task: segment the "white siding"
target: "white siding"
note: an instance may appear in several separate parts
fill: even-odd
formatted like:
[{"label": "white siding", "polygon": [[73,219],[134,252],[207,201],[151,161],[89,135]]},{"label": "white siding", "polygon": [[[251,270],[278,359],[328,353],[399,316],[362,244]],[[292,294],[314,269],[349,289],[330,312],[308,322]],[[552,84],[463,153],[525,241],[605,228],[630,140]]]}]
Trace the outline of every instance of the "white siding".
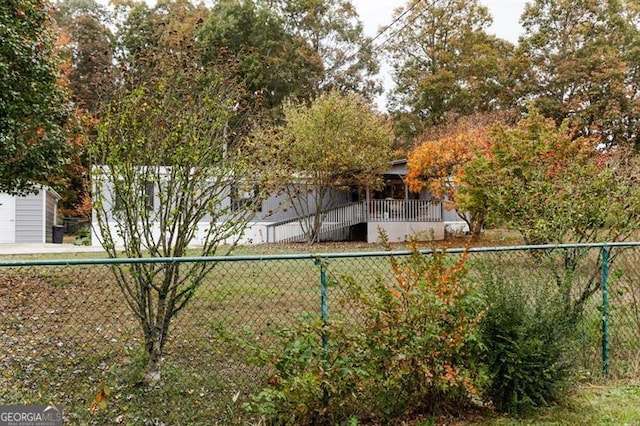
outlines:
[{"label": "white siding", "polygon": [[15,197],[0,192],[0,243],[15,243]]},{"label": "white siding", "polygon": [[[289,198],[284,192],[278,194],[272,195],[262,202],[260,211],[256,214],[255,221],[266,222],[278,222],[296,218],[298,215]],[[308,200],[302,201],[297,200],[296,205],[304,210],[301,215],[313,214],[317,211],[313,198],[313,193],[309,193],[300,186],[301,195],[297,197],[301,199],[308,197]],[[331,194],[324,200],[325,208],[329,202],[330,197],[333,201],[335,206],[342,206],[350,201],[348,192],[336,189],[331,191]]]}]

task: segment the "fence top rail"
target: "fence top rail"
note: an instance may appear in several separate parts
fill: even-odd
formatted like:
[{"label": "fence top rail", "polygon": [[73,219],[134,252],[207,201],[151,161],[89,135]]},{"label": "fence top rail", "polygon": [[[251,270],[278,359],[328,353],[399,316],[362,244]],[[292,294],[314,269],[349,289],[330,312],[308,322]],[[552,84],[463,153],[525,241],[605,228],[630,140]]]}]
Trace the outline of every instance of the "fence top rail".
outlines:
[{"label": "fence top rail", "polygon": [[[212,262],[266,261],[287,260],[325,260],[337,258],[355,258],[401,256],[408,256],[414,252],[408,250],[400,250],[396,251],[358,252],[326,253],[303,253],[291,254],[224,256],[198,257],[163,257],[80,259],[52,259],[30,260],[0,260],[0,267],[53,266],[90,265],[137,264],[150,263],[179,263]],[[437,249],[436,251],[451,254],[460,254],[464,252],[473,253],[546,250],[559,250],[579,248],[585,248],[640,247],[640,241],[636,242],[613,242],[591,243],[560,244],[546,245],[526,245],[462,248]],[[419,252],[425,254],[431,254],[435,250],[425,249]]]}]

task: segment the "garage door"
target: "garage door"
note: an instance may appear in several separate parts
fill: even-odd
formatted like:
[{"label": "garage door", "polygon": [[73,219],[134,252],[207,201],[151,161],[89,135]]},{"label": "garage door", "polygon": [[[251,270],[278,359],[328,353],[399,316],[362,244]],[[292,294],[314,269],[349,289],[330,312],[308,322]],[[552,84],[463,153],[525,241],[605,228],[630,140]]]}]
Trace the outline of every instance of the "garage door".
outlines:
[{"label": "garage door", "polygon": [[0,243],[15,243],[15,198],[6,194],[0,194]]}]

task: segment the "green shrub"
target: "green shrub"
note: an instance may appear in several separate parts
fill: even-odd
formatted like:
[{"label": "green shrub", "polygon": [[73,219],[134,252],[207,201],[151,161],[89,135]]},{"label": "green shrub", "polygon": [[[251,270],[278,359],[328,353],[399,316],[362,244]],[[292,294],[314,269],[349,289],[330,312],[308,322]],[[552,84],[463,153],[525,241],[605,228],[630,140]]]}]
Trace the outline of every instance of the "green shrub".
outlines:
[{"label": "green shrub", "polygon": [[366,287],[361,287],[359,293],[366,316],[366,329],[362,335],[362,346],[366,354],[366,368],[369,372],[368,392],[378,418],[387,422],[411,413],[436,414],[443,411],[457,411],[466,406],[481,401],[481,389],[485,381],[482,366],[477,361],[480,357],[480,346],[477,324],[480,318],[481,301],[466,276],[464,265],[466,254],[454,259],[442,251],[423,256],[414,248],[411,257],[391,260],[394,278],[393,282],[378,281],[370,292]]},{"label": "green shrub", "polygon": [[76,231],[74,241],[73,239],[73,244],[76,245],[82,245],[87,246],[91,245],[91,232],[90,228],[84,227],[82,227]]},{"label": "green shrub", "polygon": [[[271,369],[265,388],[253,398],[250,409],[276,424],[333,424],[360,419],[386,424],[414,414],[433,414],[448,410],[457,410],[481,401],[481,390],[487,378],[479,361],[481,348],[477,327],[480,317],[481,299],[473,290],[464,270],[465,255],[453,260],[443,253],[424,256],[416,250],[409,258],[392,259],[393,278],[358,284],[352,279],[346,279],[337,285],[350,285],[350,307],[364,320],[359,323],[349,322],[347,326],[336,322],[324,327],[318,322],[305,322],[293,328],[283,328],[276,334],[281,345],[265,345],[266,349],[253,345],[254,361]],[[324,352],[321,342],[322,333],[327,333],[328,345]]]},{"label": "green shrub", "polygon": [[571,375],[571,362],[567,359],[575,332],[575,323],[568,320],[568,315],[564,312],[561,298],[555,294],[555,287],[533,282],[525,285],[521,278],[508,283],[502,277],[488,276],[484,284],[484,293],[486,300],[486,312],[480,324],[483,342],[486,348],[485,361],[492,381],[487,391],[497,409],[503,411],[518,414],[552,403],[557,399]]},{"label": "green shrub", "polygon": [[[267,420],[269,424],[288,425],[331,425],[349,421],[355,412],[364,415],[368,412],[368,407],[357,399],[362,392],[362,379],[369,373],[358,367],[360,355],[352,352],[356,346],[342,324],[336,323],[329,326],[323,326],[321,321],[306,321],[301,322],[295,327],[282,326],[273,331],[274,341],[267,345],[258,342],[254,338],[248,339],[241,343],[250,363],[268,368],[269,373],[262,390],[251,398],[251,402],[245,405],[245,409]],[[323,334],[327,336],[327,347],[323,348],[322,341]]]}]

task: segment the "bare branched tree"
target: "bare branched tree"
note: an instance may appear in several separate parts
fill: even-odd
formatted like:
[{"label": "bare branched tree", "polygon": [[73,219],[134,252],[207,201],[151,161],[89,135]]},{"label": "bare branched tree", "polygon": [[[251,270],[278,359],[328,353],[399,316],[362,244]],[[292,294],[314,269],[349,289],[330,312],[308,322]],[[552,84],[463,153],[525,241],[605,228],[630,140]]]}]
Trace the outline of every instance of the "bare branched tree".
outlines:
[{"label": "bare branched tree", "polygon": [[[187,55],[183,62],[174,64],[173,70],[137,84],[130,85],[115,98],[98,128],[98,135],[90,150],[93,161],[94,221],[98,225],[102,244],[110,257],[145,258],[181,257],[186,255],[188,246],[198,244],[197,254],[208,257],[218,253],[223,246],[226,255],[239,239],[252,214],[249,208],[236,209],[230,201],[230,188],[251,182],[250,167],[240,152],[231,123],[238,122],[238,89],[220,74],[204,71]],[[186,306],[215,264],[211,262],[145,262],[114,265],[113,269],[117,282],[128,305],[138,318],[143,331],[147,359],[145,379],[150,384],[160,379],[159,365],[168,336],[172,319]]]}]

